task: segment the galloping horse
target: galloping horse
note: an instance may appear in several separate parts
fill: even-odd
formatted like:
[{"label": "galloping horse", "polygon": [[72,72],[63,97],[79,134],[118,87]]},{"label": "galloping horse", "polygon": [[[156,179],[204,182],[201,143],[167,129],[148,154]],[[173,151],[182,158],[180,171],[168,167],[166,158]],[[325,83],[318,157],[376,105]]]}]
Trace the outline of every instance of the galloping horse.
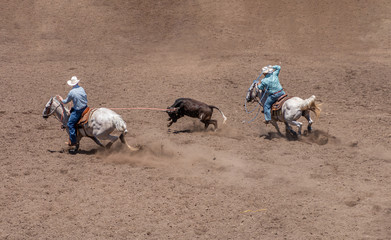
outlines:
[{"label": "galloping horse", "polygon": [[[119,138],[123,144],[125,144],[129,149],[133,151],[137,151],[139,149],[131,147],[127,144],[124,136],[127,132],[126,124],[124,120],[118,114],[111,110],[106,108],[97,108],[90,116],[88,122],[82,128],[78,128],[77,141],[76,147],[74,150],[70,150],[71,153],[76,153],[79,148],[79,143],[82,137],[88,137],[95,141],[100,147],[110,148],[113,143]],[[47,119],[49,116],[54,115],[62,124],[62,128],[66,129],[69,135],[69,130],[67,126],[67,123],[70,115],[70,111],[64,106],[62,102],[56,99],[56,97],[51,97],[47,103],[43,111],[43,118]],[[119,137],[110,135],[115,129],[122,133]],[[111,140],[105,147],[99,140]]]},{"label": "galloping horse", "polygon": [[[271,123],[276,129],[280,135],[282,135],[279,129],[277,122],[279,121],[285,123],[286,127],[292,135],[296,137],[301,134],[302,123],[297,120],[303,115],[308,121],[308,132],[312,132],[312,126],[311,126],[313,122],[310,116],[310,111],[314,112],[317,118],[319,117],[321,111],[320,104],[315,104],[315,97],[313,94],[312,96],[304,100],[298,97],[294,97],[290,98],[284,102],[280,110],[274,111],[272,110],[271,114],[272,116]],[[264,91],[260,91],[256,86],[258,82],[255,80],[250,87],[246,95],[246,102],[254,101],[258,97],[258,103],[263,107],[268,95],[268,93]],[[294,131],[290,125],[294,125],[298,127],[298,134]]]}]

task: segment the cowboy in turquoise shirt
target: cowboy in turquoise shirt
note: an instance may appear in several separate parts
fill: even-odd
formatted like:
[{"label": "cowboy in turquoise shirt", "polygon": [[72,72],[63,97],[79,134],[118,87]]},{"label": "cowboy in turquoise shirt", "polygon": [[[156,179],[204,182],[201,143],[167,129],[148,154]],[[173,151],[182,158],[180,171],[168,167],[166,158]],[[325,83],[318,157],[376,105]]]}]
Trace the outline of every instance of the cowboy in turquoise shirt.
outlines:
[{"label": "cowboy in turquoise shirt", "polygon": [[281,85],[278,77],[281,67],[278,65],[272,66],[270,65],[263,68],[262,69],[262,73],[264,74],[264,78],[262,79],[260,84],[257,85],[260,90],[264,90],[269,94],[266,100],[264,105],[264,109],[265,123],[267,124],[270,122],[271,118],[271,106],[277,101],[279,97],[280,97],[286,94],[285,93]]}]

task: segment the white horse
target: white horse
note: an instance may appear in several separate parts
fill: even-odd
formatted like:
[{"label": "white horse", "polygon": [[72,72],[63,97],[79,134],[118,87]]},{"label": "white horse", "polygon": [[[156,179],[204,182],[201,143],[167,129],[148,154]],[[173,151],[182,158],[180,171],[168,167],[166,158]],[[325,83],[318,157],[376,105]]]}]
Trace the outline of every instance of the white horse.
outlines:
[{"label": "white horse", "polygon": [[[276,111],[271,110],[271,123],[276,129],[280,135],[282,135],[279,129],[277,122],[279,121],[285,123],[286,127],[293,136],[296,137],[301,134],[302,123],[297,120],[303,115],[308,121],[308,126],[307,128],[308,132],[312,132],[312,126],[313,121],[310,116],[310,111],[314,112],[317,118],[319,117],[321,111],[320,104],[315,104],[315,97],[313,94],[312,96],[304,100],[298,97],[293,97],[285,101],[282,106],[280,110]],[[246,97],[247,102],[253,101],[258,97],[258,103],[263,107],[268,95],[265,91],[260,91],[256,86],[258,82],[254,81],[248,90]],[[294,131],[290,125],[298,126],[298,134]]]},{"label": "white horse", "polygon": [[[124,144],[132,151],[136,151],[139,149],[131,147],[127,144],[124,136],[127,132],[126,124],[124,120],[118,114],[111,110],[106,108],[97,108],[90,116],[88,121],[83,128],[78,128],[77,141],[76,147],[74,150],[70,150],[71,153],[76,153],[79,148],[79,143],[82,137],[88,137],[94,140],[98,145],[107,149],[110,148],[113,143],[119,139]],[[56,99],[56,97],[51,97],[47,103],[43,111],[43,118],[47,119],[49,116],[54,115],[62,124],[62,128],[66,130],[69,136],[69,130],[67,126],[67,123],[70,116],[70,111],[64,106],[62,102]],[[110,135],[115,129],[122,133],[119,137]],[[105,147],[99,140],[108,140],[110,141]]]}]

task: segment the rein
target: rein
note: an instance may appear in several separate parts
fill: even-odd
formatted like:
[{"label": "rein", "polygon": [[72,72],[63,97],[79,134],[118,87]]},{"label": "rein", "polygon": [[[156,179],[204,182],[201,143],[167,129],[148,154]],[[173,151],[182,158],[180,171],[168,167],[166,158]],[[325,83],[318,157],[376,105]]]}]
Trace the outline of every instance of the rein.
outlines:
[{"label": "rein", "polygon": [[[266,90],[262,95],[261,97],[257,102],[259,105],[255,107],[252,111],[248,111],[247,106],[247,101],[245,98],[245,105],[244,103],[246,113],[249,114],[253,113],[252,112],[258,108],[258,111],[254,118],[249,121],[247,121],[247,123],[251,123],[252,122],[257,118],[260,111],[262,105],[262,101],[265,95],[266,95]],[[252,85],[249,89],[248,91],[254,91],[255,83],[257,83],[259,78],[262,74],[255,80],[254,80]],[[259,91],[260,90],[256,89],[258,96]]]},{"label": "rein", "polygon": [[[52,111],[48,114],[47,115],[48,117],[54,114],[54,113],[60,105],[56,106],[58,107],[55,107],[53,111]],[[51,104],[52,104],[52,103],[51,102]]]},{"label": "rein", "polygon": [[56,118],[62,123],[61,128],[64,129],[66,128],[66,124],[65,126],[63,122],[64,117],[64,113],[66,110],[64,106],[61,101],[59,101],[55,98],[57,97],[53,97],[52,99],[52,103],[50,104],[52,104],[54,99],[56,101],[60,104],[59,105],[55,107],[53,111],[52,111],[47,115],[48,117],[54,114],[54,113],[57,109],[57,108],[61,106],[63,111],[61,114],[61,118],[58,118],[57,115],[54,115],[55,117]]}]

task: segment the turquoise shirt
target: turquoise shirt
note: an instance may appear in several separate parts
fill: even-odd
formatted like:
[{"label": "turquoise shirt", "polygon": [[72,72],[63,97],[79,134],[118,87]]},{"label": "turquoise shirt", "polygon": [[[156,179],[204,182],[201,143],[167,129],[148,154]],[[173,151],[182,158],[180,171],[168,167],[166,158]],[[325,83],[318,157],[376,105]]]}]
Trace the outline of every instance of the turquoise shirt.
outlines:
[{"label": "turquoise shirt", "polygon": [[271,67],[276,70],[272,73],[267,74],[261,81],[261,84],[257,85],[260,90],[264,90],[265,89],[267,90],[269,94],[273,94],[283,89],[279,81],[279,80],[278,76],[281,68],[279,65],[274,65],[276,66]]},{"label": "turquoise shirt", "polygon": [[73,108],[76,110],[80,110],[86,107],[88,102],[87,99],[87,95],[85,91],[81,86],[77,85],[73,86],[73,87],[68,94],[67,98],[64,100],[63,101],[64,104],[66,104],[71,101],[73,101]]}]

